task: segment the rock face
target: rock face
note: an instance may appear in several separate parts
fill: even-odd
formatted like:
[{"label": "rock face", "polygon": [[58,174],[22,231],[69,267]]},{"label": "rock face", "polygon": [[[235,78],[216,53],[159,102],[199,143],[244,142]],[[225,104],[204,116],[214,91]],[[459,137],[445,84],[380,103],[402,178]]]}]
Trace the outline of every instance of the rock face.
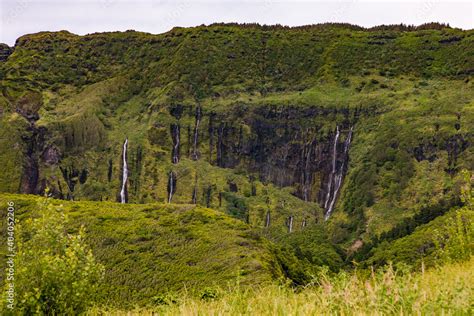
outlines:
[{"label": "rock face", "polygon": [[[207,162],[216,167],[243,170],[257,175],[259,181],[273,184],[278,187],[293,187],[295,196],[305,201],[318,203],[325,211],[328,217],[336,205],[337,197],[347,172],[351,141],[354,136],[354,126],[361,115],[369,116],[370,112],[353,109],[328,110],[315,106],[306,107],[288,106],[277,108],[270,106],[262,106],[248,111],[240,106],[235,106],[227,113],[217,113],[198,105],[194,107],[175,106],[170,109],[171,114],[178,120],[170,125],[167,151],[171,153],[171,164],[179,165],[182,146],[188,149],[188,159]],[[177,174],[170,171],[167,178],[167,201],[170,202],[179,185],[176,180]],[[322,118],[333,126],[333,130],[328,132],[323,129],[328,124],[315,121]],[[196,183],[190,195],[192,203],[196,203],[197,199]],[[213,193],[212,186],[206,190],[206,206]],[[237,184],[230,182],[228,192],[238,192]]]},{"label": "rock face", "polygon": [[5,44],[1,43],[0,44],[0,62],[2,62],[6,61],[9,56],[13,53],[13,48],[12,48]]},{"label": "rock face", "polygon": [[42,156],[42,160],[48,165],[56,165],[60,162],[61,154],[59,150],[56,146],[52,145],[49,145],[43,152]]},{"label": "rock face", "polygon": [[32,125],[28,129],[29,135],[24,137],[23,140],[26,146],[26,149],[22,174],[21,180],[20,191],[22,193],[30,194],[34,194],[38,193],[37,188],[39,178],[38,153],[38,147],[40,147],[38,142],[40,135],[37,129]]},{"label": "rock face", "polygon": [[[303,110],[290,107],[277,111],[269,107],[245,113],[237,113],[230,118],[224,118],[208,113],[209,126],[207,135],[201,135],[209,140],[210,162],[220,167],[229,168],[244,168],[258,174],[261,181],[270,182],[280,187],[295,187],[295,195],[306,201],[317,202],[327,210],[334,207],[336,197],[347,169],[349,156],[350,142],[353,135],[353,125],[356,119],[356,111],[352,112],[344,110],[340,113],[327,112],[317,107],[313,107]],[[344,114],[344,119],[339,127],[334,126],[334,132],[325,135],[321,130],[322,126],[310,124],[314,117],[326,116],[329,121],[336,114]],[[244,136],[242,131],[244,127],[248,132]],[[307,120],[304,127],[299,122]],[[333,188],[329,183],[334,180]]]},{"label": "rock face", "polygon": [[33,93],[28,93],[19,99],[16,105],[16,112],[22,116],[28,123],[26,130],[22,135],[22,139],[25,145],[24,160],[20,188],[20,193],[33,194],[42,192],[45,188],[38,188],[40,177],[39,159],[44,147],[46,132],[46,127],[38,127],[36,124],[39,118],[38,112],[42,105],[42,99],[40,94],[31,92]]}]

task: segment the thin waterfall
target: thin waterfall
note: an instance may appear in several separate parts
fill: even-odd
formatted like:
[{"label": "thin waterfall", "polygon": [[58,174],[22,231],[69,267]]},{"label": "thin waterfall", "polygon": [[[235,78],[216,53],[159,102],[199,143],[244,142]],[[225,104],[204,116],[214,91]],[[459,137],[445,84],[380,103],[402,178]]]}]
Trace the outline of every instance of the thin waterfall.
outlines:
[{"label": "thin waterfall", "polygon": [[310,197],[311,175],[310,171],[310,167],[312,148],[312,142],[307,142],[303,148],[304,169],[302,173],[302,175],[303,197],[304,201],[309,201]]},{"label": "thin waterfall", "polygon": [[339,131],[339,127],[337,125],[336,130],[336,134],[334,140],[333,146],[332,165],[332,169],[329,180],[327,192],[325,201],[324,208],[327,209],[329,203],[330,203],[332,187],[333,183],[333,179],[336,173],[337,150],[337,144],[340,133]]},{"label": "thin waterfall", "polygon": [[121,203],[126,203],[127,201],[127,188],[126,188],[128,177],[128,173],[127,154],[128,142],[128,138],[126,138],[124,143],[123,146],[123,151],[122,155],[123,163],[122,184],[121,190],[120,193]]},{"label": "thin waterfall", "polygon": [[293,227],[293,221],[294,217],[291,215],[288,219],[288,232],[291,233],[292,233]]},{"label": "thin waterfall", "polygon": [[168,185],[168,203],[171,203],[173,195],[176,190],[176,176],[174,172],[172,171],[171,170],[169,174]]},{"label": "thin waterfall", "polygon": [[333,210],[337,197],[340,188],[342,184],[344,170],[346,166],[346,162],[348,158],[348,154],[350,145],[352,138],[353,127],[351,127],[344,143],[343,160],[341,165],[338,169],[336,173],[333,174],[334,178],[333,182],[334,182],[331,198],[329,205],[326,210],[325,217],[325,221],[329,218]]},{"label": "thin waterfall", "polygon": [[172,138],[173,142],[172,155],[172,163],[176,165],[179,161],[180,149],[180,128],[179,124],[172,124],[171,127]]},{"label": "thin waterfall", "polygon": [[302,222],[302,223],[301,227],[304,228],[306,227],[306,218],[304,218]]},{"label": "thin waterfall", "polygon": [[270,215],[270,211],[267,211],[266,215],[265,226],[267,229],[270,225],[270,218],[271,220]]},{"label": "thin waterfall", "polygon": [[193,152],[192,156],[193,160],[198,160],[199,156],[197,146],[198,148],[198,141],[199,127],[201,119],[202,114],[200,106],[198,106],[196,110],[196,114],[195,119],[196,119],[194,131],[193,144]]}]

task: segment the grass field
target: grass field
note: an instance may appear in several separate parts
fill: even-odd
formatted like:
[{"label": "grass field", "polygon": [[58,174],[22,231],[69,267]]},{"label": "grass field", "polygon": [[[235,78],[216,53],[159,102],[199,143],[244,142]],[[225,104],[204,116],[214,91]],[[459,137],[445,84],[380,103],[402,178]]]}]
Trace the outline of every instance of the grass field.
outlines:
[{"label": "grass field", "polygon": [[200,299],[182,298],[164,298],[159,306],[129,311],[110,310],[98,308],[91,309],[87,315],[254,315],[320,315],[325,314],[346,315],[471,315],[474,311],[474,258],[469,261],[412,273],[396,272],[390,267],[382,271],[377,271],[365,276],[354,273],[341,273],[330,276],[324,271],[317,277],[318,282],[298,292],[292,290],[284,286],[271,286],[258,289],[242,291],[235,289],[229,292],[212,293]]}]

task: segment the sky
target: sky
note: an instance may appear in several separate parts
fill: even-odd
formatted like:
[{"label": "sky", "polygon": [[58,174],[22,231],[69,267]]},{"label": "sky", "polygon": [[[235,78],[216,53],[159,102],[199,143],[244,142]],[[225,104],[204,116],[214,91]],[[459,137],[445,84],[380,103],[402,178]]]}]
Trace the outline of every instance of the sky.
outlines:
[{"label": "sky", "polygon": [[345,22],[367,27],[384,24],[397,24],[401,23],[417,25],[428,22],[438,22],[449,23],[453,28],[474,29],[474,0],[459,0],[455,1],[441,0],[388,0],[370,1],[348,0],[341,1],[277,0],[139,0],[0,0],[0,42],[14,45],[16,39],[22,35],[42,31],[52,31],[65,30],[81,35],[97,32],[134,30],[152,33],[163,33],[175,26],[187,27],[218,22],[256,22],[262,24],[278,24],[294,26],[330,22]]}]

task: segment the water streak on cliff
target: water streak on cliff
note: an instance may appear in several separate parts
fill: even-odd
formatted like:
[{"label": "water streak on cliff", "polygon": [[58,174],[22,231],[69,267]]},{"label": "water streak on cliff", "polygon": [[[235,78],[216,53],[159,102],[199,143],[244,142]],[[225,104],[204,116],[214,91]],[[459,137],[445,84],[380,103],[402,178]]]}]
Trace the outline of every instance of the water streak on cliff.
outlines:
[{"label": "water streak on cliff", "polygon": [[176,174],[172,171],[170,171],[168,179],[168,203],[171,203],[173,195],[176,191]]},{"label": "water streak on cliff", "polygon": [[332,187],[332,191],[328,191],[331,197],[328,205],[327,206],[325,216],[325,221],[329,218],[334,208],[335,203],[338,195],[339,190],[342,184],[343,178],[345,172],[346,166],[348,159],[348,153],[352,138],[353,127],[351,127],[344,143],[344,146],[342,162],[337,169],[336,164],[333,159],[333,171],[332,176],[333,180],[329,180],[333,183]]},{"label": "water streak on cliff", "polygon": [[180,128],[179,124],[172,124],[171,127],[171,131],[173,144],[172,153],[172,163],[176,165],[179,161],[180,157]]},{"label": "water streak on cliff", "polygon": [[128,138],[126,138],[124,143],[123,146],[122,160],[123,160],[122,184],[120,194],[120,199],[121,203],[126,203],[128,199],[127,192],[128,169],[127,158]]},{"label": "water streak on cliff", "polygon": [[198,106],[196,110],[195,120],[195,124],[193,140],[193,148],[192,159],[194,160],[198,160],[199,158],[198,146],[198,142],[199,128],[202,114],[200,106]]}]

